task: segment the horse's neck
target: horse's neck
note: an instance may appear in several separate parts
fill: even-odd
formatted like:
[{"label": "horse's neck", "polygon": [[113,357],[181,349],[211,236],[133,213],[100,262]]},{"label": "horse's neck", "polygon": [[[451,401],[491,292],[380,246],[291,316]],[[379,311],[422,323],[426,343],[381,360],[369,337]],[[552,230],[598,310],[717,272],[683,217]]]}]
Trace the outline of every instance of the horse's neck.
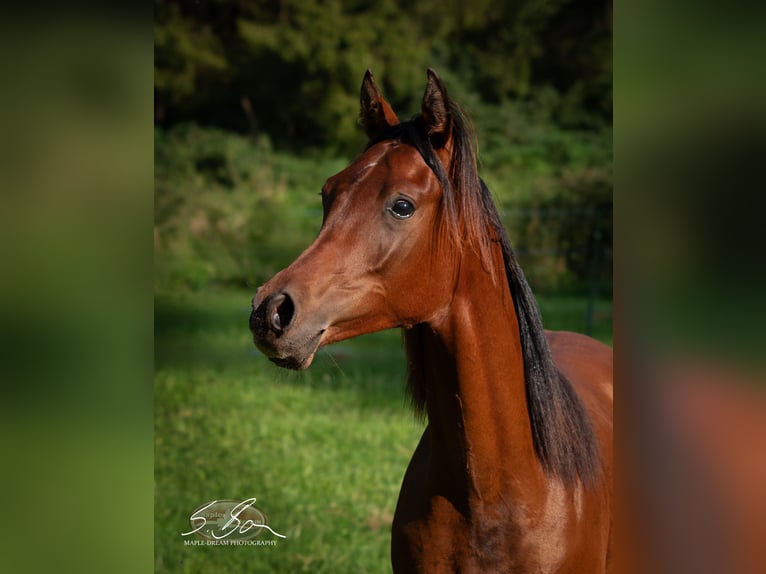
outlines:
[{"label": "horse's neck", "polygon": [[449,310],[429,328],[422,345],[427,406],[432,436],[432,472],[452,477],[456,496],[465,497],[465,504],[505,502],[519,484],[525,486],[524,496],[531,494],[530,488],[544,479],[535,453],[527,408],[523,358],[517,320],[512,299],[506,284],[500,253],[500,265],[494,281],[475,258],[467,255],[472,261],[462,264],[455,295]]}]

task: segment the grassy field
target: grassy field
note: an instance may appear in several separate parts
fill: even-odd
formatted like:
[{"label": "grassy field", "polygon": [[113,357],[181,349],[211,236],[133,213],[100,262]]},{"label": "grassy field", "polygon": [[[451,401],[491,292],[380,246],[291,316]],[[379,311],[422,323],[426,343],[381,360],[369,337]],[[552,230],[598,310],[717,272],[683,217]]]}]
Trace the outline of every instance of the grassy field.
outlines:
[{"label": "grassy field", "polygon": [[[404,471],[424,425],[414,420],[404,393],[404,367],[400,332],[386,331],[339,344],[320,352],[310,369],[299,374],[274,367],[253,347],[247,325],[251,293],[238,290],[156,294],[155,316],[155,566],[157,572],[390,572],[389,549],[390,524]],[[200,505],[214,499],[253,497],[268,516],[271,528],[288,537],[280,540],[266,532],[257,540],[276,540],[275,546],[185,546],[181,533],[189,531],[189,515]],[[547,327],[583,330],[585,300],[572,297],[540,300]],[[611,302],[598,301],[594,323],[597,336],[611,344]]]}]

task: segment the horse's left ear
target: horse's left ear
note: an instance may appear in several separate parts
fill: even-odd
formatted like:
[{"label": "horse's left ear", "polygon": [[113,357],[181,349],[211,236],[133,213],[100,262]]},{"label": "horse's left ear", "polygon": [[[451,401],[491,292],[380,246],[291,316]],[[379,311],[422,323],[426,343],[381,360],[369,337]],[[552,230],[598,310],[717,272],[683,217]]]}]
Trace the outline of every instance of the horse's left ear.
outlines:
[{"label": "horse's left ear", "polygon": [[428,68],[427,73],[428,79],[422,103],[421,111],[424,122],[433,146],[438,149],[446,145],[451,133],[452,120],[449,108],[449,100],[446,88],[440,78],[432,68]]},{"label": "horse's left ear", "polygon": [[399,120],[388,102],[383,98],[374,80],[371,70],[367,69],[362,83],[360,99],[360,119],[365,132],[370,140],[374,139],[383,132],[386,128],[398,124]]}]

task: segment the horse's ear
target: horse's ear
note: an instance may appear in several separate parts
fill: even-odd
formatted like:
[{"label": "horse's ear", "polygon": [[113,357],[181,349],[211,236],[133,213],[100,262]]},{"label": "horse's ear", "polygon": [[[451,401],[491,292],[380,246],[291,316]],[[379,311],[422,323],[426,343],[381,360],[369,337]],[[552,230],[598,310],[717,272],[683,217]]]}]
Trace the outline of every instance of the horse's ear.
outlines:
[{"label": "horse's ear", "polygon": [[360,115],[361,123],[367,135],[370,140],[374,139],[388,127],[398,124],[399,120],[388,102],[384,99],[375,83],[371,70],[367,69],[361,86],[360,107]]},{"label": "horse's ear", "polygon": [[452,121],[449,109],[449,100],[446,88],[442,81],[433,69],[429,68],[427,72],[428,79],[422,103],[421,113],[427,130],[432,143],[436,149],[443,147],[449,139],[451,133]]}]

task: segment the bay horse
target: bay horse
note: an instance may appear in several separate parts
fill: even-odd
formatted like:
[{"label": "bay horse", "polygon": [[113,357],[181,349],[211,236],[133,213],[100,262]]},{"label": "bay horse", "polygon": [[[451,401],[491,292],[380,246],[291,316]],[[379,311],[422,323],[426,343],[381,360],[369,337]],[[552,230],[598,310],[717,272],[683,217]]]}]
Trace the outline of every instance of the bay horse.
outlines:
[{"label": "bay horse", "polygon": [[352,337],[394,327],[403,327],[409,389],[415,409],[429,421],[405,474],[392,525],[391,559],[394,572],[453,572],[594,573],[611,572],[612,508],[612,348],[580,334],[544,331],[536,302],[516,259],[489,192],[478,174],[471,126],[433,69],[429,69],[420,115],[400,122],[367,70],[361,87],[361,122],[369,140],[365,149],[347,168],[328,179],[322,188],[323,220],[317,239],[290,265],[257,290],[249,323],[256,346],[277,365],[292,369],[307,369],[319,347]]}]

